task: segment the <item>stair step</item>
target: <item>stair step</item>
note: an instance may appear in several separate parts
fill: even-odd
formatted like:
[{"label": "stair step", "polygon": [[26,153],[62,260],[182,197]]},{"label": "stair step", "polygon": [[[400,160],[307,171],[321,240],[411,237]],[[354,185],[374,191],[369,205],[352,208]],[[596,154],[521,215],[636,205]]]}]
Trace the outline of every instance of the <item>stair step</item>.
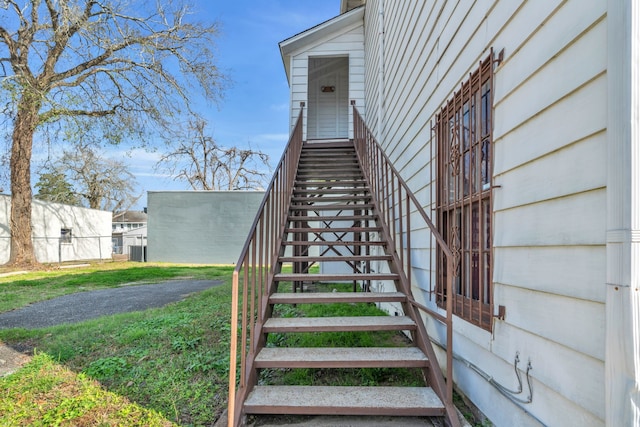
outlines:
[{"label": "stair step", "polygon": [[399,274],[385,273],[362,273],[330,274],[315,274],[311,273],[307,274],[297,274],[293,273],[291,274],[275,274],[273,280],[276,281],[316,281],[320,282],[341,281],[345,280],[349,281],[370,280],[399,280]]},{"label": "stair step", "polygon": [[324,240],[320,241],[283,241],[282,244],[289,246],[386,246],[388,242],[380,241],[337,241]]},{"label": "stair step", "polygon": [[311,158],[301,158],[298,167],[298,171],[316,170],[321,171],[341,171],[347,169],[360,171],[360,166],[356,159],[350,160],[339,159],[341,160],[333,159],[328,163],[326,158],[319,158],[315,159]]},{"label": "stair step", "polygon": [[371,202],[371,195],[362,195],[348,195],[334,196],[312,197],[308,196],[304,197],[294,197],[291,199],[292,203],[318,203],[337,202],[364,201]]},{"label": "stair step", "polygon": [[294,189],[294,195],[298,196],[306,194],[316,194],[320,195],[331,194],[361,194],[368,193],[368,189],[365,187],[360,187],[356,188],[351,188],[347,189],[343,188],[331,188],[309,189]]},{"label": "stair step", "polygon": [[406,300],[405,294],[398,292],[384,292],[380,293],[368,292],[304,292],[300,293],[275,293],[270,296],[269,301],[270,304],[299,304],[312,303],[316,304],[325,303],[363,303],[386,302],[402,302]]},{"label": "stair step", "polygon": [[383,261],[392,261],[392,255],[346,255],[344,256],[290,256],[288,257],[284,256],[279,258],[279,262],[360,262]]},{"label": "stair step", "polygon": [[293,233],[311,233],[315,234],[332,233],[347,233],[351,232],[358,233],[377,232],[383,229],[380,227],[330,227],[316,228],[310,227],[308,228],[286,228],[284,232]]},{"label": "stair step", "polygon": [[428,387],[382,387],[322,386],[256,386],[246,399],[244,408],[246,413],[257,414],[298,414],[319,415],[324,414],[357,415],[418,416],[444,416],[444,406],[433,390]]},{"label": "stair step", "polygon": [[329,186],[334,188],[339,187],[347,187],[348,183],[350,188],[355,186],[352,184],[359,184],[360,187],[366,187],[366,181],[362,179],[347,180],[343,180],[337,181],[334,179],[326,178],[321,179],[316,182],[312,182],[307,180],[302,180],[296,179],[294,186],[297,187],[306,187]]},{"label": "stair step", "polygon": [[297,216],[289,215],[289,221],[304,221],[308,222],[315,221],[317,222],[322,221],[349,221],[372,220],[376,220],[377,217],[374,215],[333,215],[313,216],[303,215]]},{"label": "stair step", "polygon": [[295,205],[290,206],[290,211],[302,211],[309,210],[313,211],[318,210],[350,210],[348,211],[357,210],[368,210],[373,209],[374,205],[370,203],[346,204],[321,204],[313,203],[315,204]]},{"label": "stair step", "polygon": [[424,353],[416,347],[361,347],[357,348],[263,348],[255,358],[255,367],[260,368],[383,368],[408,367],[425,367],[429,365],[428,360]]},{"label": "stair step", "polygon": [[265,333],[310,332],[363,331],[394,330],[415,330],[416,326],[411,318],[404,316],[358,316],[354,317],[318,317],[296,318],[270,318],[263,324],[263,330]]}]

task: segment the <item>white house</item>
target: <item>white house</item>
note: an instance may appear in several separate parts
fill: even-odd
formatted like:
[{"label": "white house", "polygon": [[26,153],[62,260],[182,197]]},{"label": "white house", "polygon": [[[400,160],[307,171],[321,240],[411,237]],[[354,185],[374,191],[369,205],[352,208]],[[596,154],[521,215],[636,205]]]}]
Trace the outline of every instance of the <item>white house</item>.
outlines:
[{"label": "white house", "polygon": [[[54,263],[70,261],[111,259],[112,250],[111,243],[111,212],[49,202],[33,199],[32,204],[32,236],[36,258],[40,263]],[[10,254],[10,235],[9,222],[11,197],[7,195],[0,195],[0,264],[8,263]]]},{"label": "white house", "polygon": [[114,254],[128,255],[130,260],[135,260],[140,261],[145,259],[144,253],[147,242],[147,223],[148,217],[145,207],[145,211],[124,211],[113,215],[112,220],[112,242]]},{"label": "white house", "polygon": [[[449,246],[459,254],[454,307],[454,379],[457,387],[497,426],[640,426],[640,115],[640,2],[633,0],[476,1],[342,0],[340,15],[279,43],[291,92],[291,124],[298,115],[301,103],[305,103],[304,140],[353,137],[351,105],[355,105],[395,166],[434,220]],[[436,256],[426,245],[413,253],[414,296],[427,307],[442,311],[443,291],[437,284]],[[443,347],[441,324],[425,317],[431,336]]]}]

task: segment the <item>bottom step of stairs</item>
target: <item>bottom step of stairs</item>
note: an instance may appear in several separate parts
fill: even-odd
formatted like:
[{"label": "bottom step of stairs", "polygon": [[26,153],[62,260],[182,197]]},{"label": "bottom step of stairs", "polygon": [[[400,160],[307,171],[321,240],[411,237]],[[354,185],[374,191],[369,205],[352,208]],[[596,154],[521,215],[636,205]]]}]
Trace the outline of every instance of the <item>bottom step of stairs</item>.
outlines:
[{"label": "bottom step of stairs", "polygon": [[363,387],[341,386],[256,386],[246,399],[244,408],[247,414],[277,414],[318,415],[322,414],[345,415],[376,415],[399,416],[444,416],[444,405],[432,389],[428,387]]}]

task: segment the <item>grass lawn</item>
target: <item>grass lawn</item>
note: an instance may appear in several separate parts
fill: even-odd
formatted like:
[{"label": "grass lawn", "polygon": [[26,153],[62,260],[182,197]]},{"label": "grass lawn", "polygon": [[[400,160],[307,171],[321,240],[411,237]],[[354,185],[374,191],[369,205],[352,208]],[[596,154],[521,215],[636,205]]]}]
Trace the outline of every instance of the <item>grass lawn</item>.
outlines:
[{"label": "grass lawn", "polygon": [[[223,279],[225,284],[199,293],[179,302],[157,309],[105,317],[72,325],[33,330],[16,329],[0,330],[0,340],[17,348],[35,348],[39,355],[28,365],[13,375],[0,379],[0,425],[130,425],[130,421],[118,421],[118,413],[131,413],[131,419],[143,420],[141,425],[170,425],[170,421],[182,425],[210,425],[226,407],[229,355],[230,283],[233,266],[186,267],[123,263],[102,265],[84,269],[32,273],[14,282],[9,280],[0,285],[3,296],[18,294],[13,300],[34,301],[77,291],[115,286],[125,283],[182,277]],[[61,419],[62,415],[46,410],[71,404],[73,409],[65,412],[70,419]],[[93,401],[113,402],[97,408]],[[85,385],[91,379],[99,381],[90,387]]]},{"label": "grass lawn", "polygon": [[[164,425],[203,426],[213,424],[227,406],[232,266],[185,266],[130,263],[110,263],[80,269],[44,271],[0,279],[0,298],[3,311],[55,296],[80,291],[174,278],[221,279],[224,284],[193,295],[182,301],[146,311],[108,316],[76,324],[34,330],[16,329],[0,330],[0,341],[19,349],[35,349],[36,357],[21,370],[0,380],[0,425],[81,426]],[[260,382],[274,384],[390,384],[419,385],[421,374],[415,370],[373,369],[326,370],[293,369],[289,370],[263,370]],[[269,345],[288,346],[292,345],[319,346],[371,345],[386,346],[407,345],[398,333],[379,332],[270,335]],[[384,314],[370,304],[337,304],[333,306],[319,305],[279,306],[275,309],[281,316],[371,315]]]}]

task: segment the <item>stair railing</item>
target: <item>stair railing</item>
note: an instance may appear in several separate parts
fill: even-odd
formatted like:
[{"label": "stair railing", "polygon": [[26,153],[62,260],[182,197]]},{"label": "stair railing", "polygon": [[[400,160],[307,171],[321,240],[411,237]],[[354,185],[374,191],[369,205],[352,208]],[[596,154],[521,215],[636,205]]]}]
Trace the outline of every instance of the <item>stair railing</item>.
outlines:
[{"label": "stair railing", "polygon": [[[266,192],[233,273],[232,284],[232,301],[229,388],[228,413],[228,427],[240,425],[243,403],[257,381],[255,370],[251,365],[255,355],[263,344],[262,328],[268,314],[268,297],[274,274],[287,220],[288,212],[303,141],[302,125],[303,119],[303,107],[287,145]],[[240,363],[238,370],[238,358]]]},{"label": "stair railing", "polygon": [[[363,171],[381,218],[388,230],[388,237],[391,241],[404,271],[403,276],[406,281],[409,301],[412,306],[428,314],[446,326],[447,355],[446,368],[447,375],[445,401],[448,407],[453,407],[453,356],[452,349],[453,339],[452,316],[452,274],[446,274],[446,317],[414,300],[411,291],[412,261],[412,235],[417,236],[425,232],[429,233],[426,237],[429,243],[429,260],[433,259],[433,250],[444,255],[444,261],[440,265],[447,272],[454,272],[452,252],[424,209],[392,163],[369,129],[355,106],[353,106],[354,134],[354,143]],[[434,276],[433,269],[430,261],[427,274]],[[425,239],[420,240],[424,245]]]}]

